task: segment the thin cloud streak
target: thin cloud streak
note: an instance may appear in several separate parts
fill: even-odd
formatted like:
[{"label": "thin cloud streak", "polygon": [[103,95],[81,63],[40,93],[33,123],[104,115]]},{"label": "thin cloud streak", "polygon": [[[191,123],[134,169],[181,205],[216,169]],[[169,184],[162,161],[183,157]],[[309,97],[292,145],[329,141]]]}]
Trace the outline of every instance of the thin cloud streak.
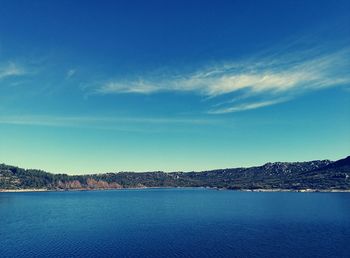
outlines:
[{"label": "thin cloud streak", "polygon": [[147,79],[124,81],[113,80],[106,83],[95,89],[95,92],[101,94],[153,94],[163,92],[191,92],[210,99],[220,96],[228,95],[245,89],[247,95],[266,97],[267,94],[278,99],[267,101],[261,101],[259,105],[254,105],[247,103],[216,110],[212,110],[207,113],[218,114],[248,110],[281,103],[280,98],[286,98],[301,92],[348,84],[350,83],[350,74],[347,72],[350,68],[350,48],[343,48],[345,49],[330,52],[325,51],[315,54],[313,50],[290,53],[287,55],[280,55],[272,54],[249,59],[238,62],[228,63],[210,68],[201,70],[191,74],[169,76],[170,79]]},{"label": "thin cloud streak", "polygon": [[24,69],[20,67],[14,63],[11,62],[6,65],[4,65],[0,66],[0,79],[4,79],[8,77],[17,76],[19,76],[25,74],[25,73]]},{"label": "thin cloud streak", "polygon": [[104,128],[112,128],[116,125],[120,125],[159,124],[157,125],[166,124],[176,124],[180,125],[183,124],[202,125],[215,124],[221,121],[217,119],[196,119],[172,118],[174,119],[166,118],[129,118],[107,117],[91,117],[87,116],[71,117],[45,116],[2,116],[0,119],[0,124],[27,125],[47,126],[62,127],[91,127],[95,128],[103,123]]},{"label": "thin cloud streak", "polygon": [[283,99],[272,100],[266,101],[256,102],[250,103],[246,103],[231,107],[230,107],[208,111],[209,114],[221,114],[237,112],[248,110],[256,109],[273,105],[281,103],[288,101],[289,100],[285,98]]}]

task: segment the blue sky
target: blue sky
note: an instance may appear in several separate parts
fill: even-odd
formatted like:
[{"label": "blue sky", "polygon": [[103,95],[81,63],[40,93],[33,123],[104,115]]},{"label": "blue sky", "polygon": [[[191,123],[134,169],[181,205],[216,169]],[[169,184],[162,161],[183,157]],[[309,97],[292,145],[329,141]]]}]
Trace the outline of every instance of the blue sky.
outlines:
[{"label": "blue sky", "polygon": [[299,161],[317,159],[337,159],[350,155],[350,2],[340,0],[329,1],[1,1],[0,22],[0,162],[26,167],[73,174],[113,171],[196,170],[257,165],[270,161]]}]

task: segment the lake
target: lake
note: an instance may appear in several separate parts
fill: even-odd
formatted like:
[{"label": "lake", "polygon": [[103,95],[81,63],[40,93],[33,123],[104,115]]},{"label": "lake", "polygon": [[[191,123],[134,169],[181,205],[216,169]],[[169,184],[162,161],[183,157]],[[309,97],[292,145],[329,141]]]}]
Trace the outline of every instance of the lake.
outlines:
[{"label": "lake", "polygon": [[235,191],[221,191],[206,189],[190,189],[160,189],[66,192],[0,193],[0,257],[178,257],[350,257],[350,193],[243,192]]}]

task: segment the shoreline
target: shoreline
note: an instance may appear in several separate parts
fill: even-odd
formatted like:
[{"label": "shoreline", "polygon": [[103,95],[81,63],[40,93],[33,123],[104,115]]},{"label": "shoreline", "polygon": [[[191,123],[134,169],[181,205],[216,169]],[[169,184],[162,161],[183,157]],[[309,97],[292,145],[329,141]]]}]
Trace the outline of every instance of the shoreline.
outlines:
[{"label": "shoreline", "polygon": [[44,189],[0,189],[0,193],[5,193],[20,192],[45,192],[50,191],[52,190]]},{"label": "shoreline", "polygon": [[229,191],[248,192],[288,192],[311,193],[350,193],[350,188],[349,190],[335,189],[302,189],[298,190],[292,189],[229,189],[225,188],[207,187],[136,187],[134,188],[117,188],[95,189],[47,189],[43,188],[21,189],[0,189],[0,193],[19,193],[24,192],[22,193],[29,192],[63,192],[86,191],[99,191],[122,190],[131,190],[154,189],[169,189],[173,188],[175,189],[184,188],[182,189],[191,188],[202,188],[212,190],[216,190],[220,191],[225,190]]},{"label": "shoreline", "polygon": [[350,192],[350,188],[349,190],[333,189],[302,189],[298,190],[292,189],[243,189],[237,191],[252,192],[289,192],[308,193],[323,193],[321,192],[328,193],[335,193],[339,192],[343,193],[346,192]]}]

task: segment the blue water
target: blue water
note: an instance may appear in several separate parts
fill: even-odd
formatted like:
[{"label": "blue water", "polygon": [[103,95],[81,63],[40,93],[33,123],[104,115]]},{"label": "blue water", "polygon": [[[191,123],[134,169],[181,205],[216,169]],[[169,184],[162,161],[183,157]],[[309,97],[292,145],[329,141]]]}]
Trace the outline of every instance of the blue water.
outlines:
[{"label": "blue water", "polygon": [[129,190],[74,192],[6,193],[0,193],[0,257],[169,257],[350,257],[350,193],[262,193],[208,190],[204,189],[148,189],[144,190]]}]

